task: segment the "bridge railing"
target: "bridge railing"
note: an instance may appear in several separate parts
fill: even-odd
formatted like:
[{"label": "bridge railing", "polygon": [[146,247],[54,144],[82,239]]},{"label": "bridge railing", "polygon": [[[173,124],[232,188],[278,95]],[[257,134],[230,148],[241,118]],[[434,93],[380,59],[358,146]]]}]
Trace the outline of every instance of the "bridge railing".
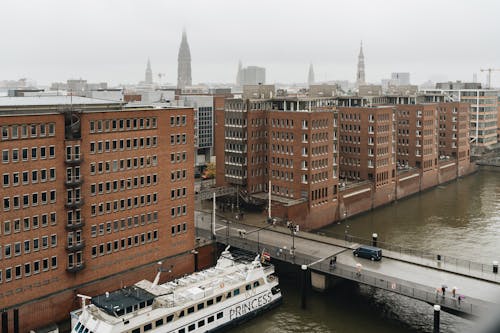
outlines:
[{"label": "bridge railing", "polygon": [[[408,261],[414,261],[413,258],[420,258],[421,260],[415,263],[436,268],[439,268],[458,273],[475,273],[479,277],[486,277],[483,275],[488,274],[488,279],[498,281],[500,280],[497,274],[493,274],[493,264],[480,263],[447,255],[440,254],[428,251],[410,248],[378,240],[376,246],[391,252],[385,252],[383,256],[398,255],[397,259],[404,259]],[[372,245],[372,240],[347,234],[342,235],[338,234],[328,234],[328,237],[333,237],[339,239],[344,239],[347,246],[350,243],[357,243],[365,245]]]},{"label": "bridge railing", "polygon": [[235,247],[249,251],[259,253],[264,249],[270,254],[272,258],[292,263],[299,266],[303,265],[307,265],[314,270],[322,272],[329,275],[334,275],[368,285],[406,296],[433,304],[438,304],[444,307],[473,315],[480,316],[489,309],[487,303],[482,301],[467,297],[459,302],[458,297],[454,298],[449,296],[450,292],[444,297],[433,288],[423,285],[413,283],[395,278],[387,279],[387,277],[379,273],[371,271],[367,272],[361,271],[359,275],[356,268],[337,263],[333,270],[327,260],[317,262],[321,259],[314,257],[301,252],[296,251],[292,254],[289,248],[285,249],[281,247],[267,244],[265,246],[253,240],[239,237],[230,236],[229,238],[222,238],[221,241]]},{"label": "bridge railing", "polygon": [[414,286],[409,286],[407,281],[394,278],[388,279],[381,274],[371,271],[365,274],[362,270],[358,272],[354,269],[346,265],[338,264],[333,269],[327,262],[321,262],[311,267],[315,270],[330,274],[389,291],[413,298],[421,300],[431,304],[437,304],[443,307],[473,315],[480,316],[488,311],[488,307],[486,303],[482,301],[466,297],[459,301],[458,296],[452,298],[450,292],[444,296],[438,291],[429,291],[429,287],[424,285],[414,284]]}]

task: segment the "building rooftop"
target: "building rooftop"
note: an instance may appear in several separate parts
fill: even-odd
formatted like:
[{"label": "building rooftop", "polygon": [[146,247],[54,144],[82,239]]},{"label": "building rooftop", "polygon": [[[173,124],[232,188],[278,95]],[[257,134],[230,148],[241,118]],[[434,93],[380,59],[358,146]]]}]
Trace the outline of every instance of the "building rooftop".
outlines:
[{"label": "building rooftop", "polygon": [[28,96],[26,97],[0,97],[0,108],[10,107],[31,106],[44,106],[67,105],[107,105],[111,104],[118,105],[124,104],[121,102],[101,99],[81,97],[79,96]]}]

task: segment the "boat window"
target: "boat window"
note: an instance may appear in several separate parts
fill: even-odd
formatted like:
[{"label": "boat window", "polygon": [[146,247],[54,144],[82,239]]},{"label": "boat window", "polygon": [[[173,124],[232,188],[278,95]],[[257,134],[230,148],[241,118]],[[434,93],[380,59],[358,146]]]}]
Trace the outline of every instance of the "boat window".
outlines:
[{"label": "boat window", "polygon": [[152,323],[148,323],[150,324],[145,325],[143,329],[145,331],[143,332],[150,331],[152,328]]},{"label": "boat window", "polygon": [[132,311],[132,307],[130,306],[126,308],[126,313],[131,313]]},{"label": "boat window", "polygon": [[184,310],[181,310],[179,313],[178,317],[180,318],[184,316]]},{"label": "boat window", "polygon": [[189,332],[195,330],[195,324],[192,324],[188,326],[188,330]]},{"label": "boat window", "polygon": [[245,287],[246,291],[252,290],[251,289],[251,285],[249,284],[248,283]]},{"label": "boat window", "polygon": [[189,314],[194,312],[194,307],[189,307],[187,311],[188,315]]},{"label": "boat window", "polygon": [[226,296],[226,300],[228,298],[231,298],[232,294],[231,292],[228,292]]},{"label": "boat window", "polygon": [[173,314],[168,316],[167,317],[166,323],[167,321],[167,323],[172,321],[174,316]]},{"label": "boat window", "polygon": [[79,321],[75,327],[75,331],[79,331],[78,330],[81,325],[81,324]]},{"label": "boat window", "polygon": [[207,322],[210,323],[214,321],[214,316],[211,316],[207,318]]},{"label": "boat window", "polygon": [[259,281],[255,281],[253,284],[254,289],[255,288],[259,286],[260,285]]},{"label": "boat window", "polygon": [[163,319],[160,319],[155,322],[155,327],[158,327],[163,325]]},{"label": "boat window", "polygon": [[139,304],[139,308],[141,308],[141,309],[145,307],[146,306],[145,302],[140,302]]},{"label": "boat window", "polygon": [[140,328],[135,328],[137,329],[132,330],[132,333],[140,333]]},{"label": "boat window", "polygon": [[205,321],[204,320],[200,320],[199,322],[198,320],[198,327],[201,327],[205,325]]},{"label": "boat window", "polygon": [[84,333],[88,333],[89,331],[89,329],[87,328],[85,328]]},{"label": "boat window", "polygon": [[178,330],[178,333],[185,333],[185,328],[182,328]]},{"label": "boat window", "polygon": [[148,300],[146,303],[147,306],[149,306],[153,304],[153,300],[151,299],[152,300]]},{"label": "boat window", "polygon": [[204,308],[204,303],[199,303],[197,306],[197,310],[200,310]]},{"label": "boat window", "polygon": [[209,306],[213,305],[214,301],[213,299],[209,299],[208,301],[207,299],[207,306]]},{"label": "boat window", "polygon": [[83,333],[83,330],[86,328],[82,325],[81,325],[78,331],[78,333]]},{"label": "boat window", "polygon": [[240,294],[240,290],[239,289],[235,289],[233,292],[233,295],[236,296]]},{"label": "boat window", "polygon": [[222,295],[220,295],[216,297],[216,301],[217,303],[221,302],[222,298]]},{"label": "boat window", "polygon": [[223,312],[219,312],[218,314],[217,312],[217,319],[221,319],[223,316]]}]

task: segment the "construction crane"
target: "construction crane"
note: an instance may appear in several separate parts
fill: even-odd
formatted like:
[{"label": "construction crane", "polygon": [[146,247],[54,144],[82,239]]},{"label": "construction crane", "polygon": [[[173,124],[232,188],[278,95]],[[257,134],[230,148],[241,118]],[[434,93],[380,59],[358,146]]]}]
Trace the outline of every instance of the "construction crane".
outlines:
[{"label": "construction crane", "polygon": [[491,88],[491,72],[496,71],[500,71],[500,69],[488,68],[486,69],[480,69],[481,72],[488,72],[488,88]]}]

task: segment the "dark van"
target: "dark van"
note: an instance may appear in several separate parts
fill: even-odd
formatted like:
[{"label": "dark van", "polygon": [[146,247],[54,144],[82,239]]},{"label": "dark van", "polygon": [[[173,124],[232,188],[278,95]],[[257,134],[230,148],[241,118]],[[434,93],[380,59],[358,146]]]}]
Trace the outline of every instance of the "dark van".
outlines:
[{"label": "dark van", "polygon": [[362,245],[353,251],[354,256],[363,258],[370,259],[373,261],[378,261],[382,259],[382,251],[380,248],[376,247]]}]

